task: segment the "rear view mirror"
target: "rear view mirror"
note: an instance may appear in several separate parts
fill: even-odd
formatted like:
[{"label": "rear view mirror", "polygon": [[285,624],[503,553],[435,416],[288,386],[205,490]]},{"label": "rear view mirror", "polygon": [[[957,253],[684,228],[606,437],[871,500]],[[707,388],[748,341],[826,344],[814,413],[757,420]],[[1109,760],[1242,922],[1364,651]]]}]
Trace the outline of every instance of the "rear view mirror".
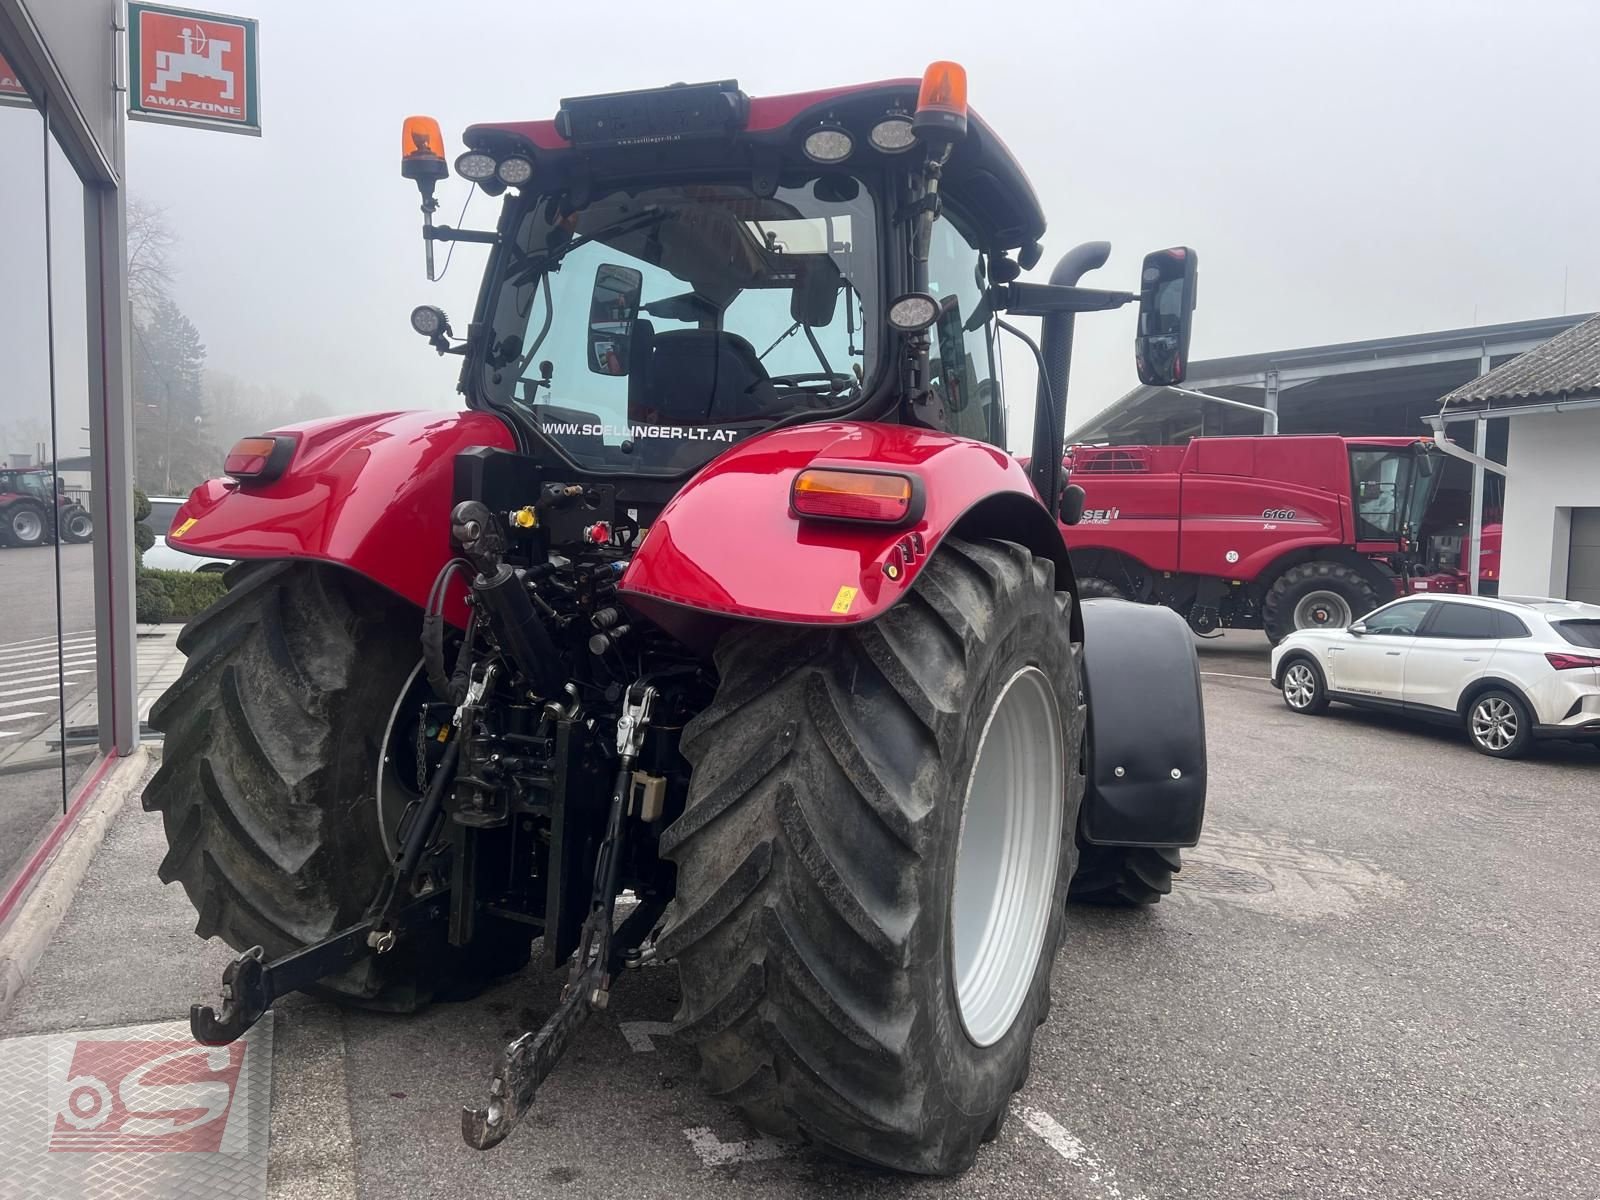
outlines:
[{"label": "rear view mirror", "polygon": [[601,264],[597,269],[591,297],[591,309],[588,334],[589,346],[588,364],[590,372],[611,376],[627,376],[631,341],[642,295],[642,273],[636,269],[610,264]]},{"label": "rear view mirror", "polygon": [[1141,383],[1152,386],[1168,386],[1181,383],[1186,374],[1193,311],[1196,303],[1197,257],[1193,249],[1176,247],[1151,253],[1145,257],[1141,275],[1138,325],[1135,343],[1137,372]]},{"label": "rear view mirror", "polygon": [[1059,515],[1062,523],[1071,526],[1078,524],[1082,518],[1086,497],[1086,491],[1079,485],[1069,484],[1062,492]]}]

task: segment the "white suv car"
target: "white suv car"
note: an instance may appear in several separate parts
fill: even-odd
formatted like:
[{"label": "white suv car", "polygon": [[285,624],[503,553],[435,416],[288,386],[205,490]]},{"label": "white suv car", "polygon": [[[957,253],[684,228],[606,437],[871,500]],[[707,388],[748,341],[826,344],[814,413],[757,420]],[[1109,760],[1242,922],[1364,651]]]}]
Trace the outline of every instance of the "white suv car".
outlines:
[{"label": "white suv car", "polygon": [[1571,739],[1600,744],[1600,606],[1552,599],[1435,595],[1397,599],[1344,629],[1302,629],[1289,634],[1272,652],[1272,680],[1293,712],[1320,713],[1334,701],[1464,725],[1473,747],[1490,756],[1509,758],[1525,754],[1535,739]]}]

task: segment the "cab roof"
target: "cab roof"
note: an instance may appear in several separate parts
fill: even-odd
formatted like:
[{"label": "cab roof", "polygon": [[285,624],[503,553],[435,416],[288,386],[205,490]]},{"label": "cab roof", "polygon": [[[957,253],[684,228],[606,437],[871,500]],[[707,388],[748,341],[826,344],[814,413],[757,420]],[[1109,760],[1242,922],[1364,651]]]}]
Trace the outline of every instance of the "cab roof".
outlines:
[{"label": "cab roof", "polygon": [[[738,91],[736,82],[708,86],[730,89],[740,99],[733,128],[719,137],[663,134],[639,139],[636,144],[597,147],[575,146],[564,132],[572,122],[555,119],[474,124],[465,131],[468,148],[502,154],[517,149],[534,159],[536,182],[545,168],[565,174],[576,168],[597,174],[686,165],[750,165],[753,170],[774,159],[804,162],[799,147],[804,135],[826,120],[843,126],[852,134],[856,146],[844,169],[864,163],[879,166],[903,156],[879,151],[867,140],[870,127],[892,110],[914,112],[920,79],[899,78],[791,94],[751,98]],[[973,111],[968,113],[968,135],[956,145],[943,174],[942,191],[977,224],[989,250],[1011,250],[1039,241],[1047,225],[1038,197],[1019,162],[989,125]],[[653,103],[671,103],[674,87],[617,94],[603,99],[647,108]],[[596,97],[562,100],[562,109]]]}]

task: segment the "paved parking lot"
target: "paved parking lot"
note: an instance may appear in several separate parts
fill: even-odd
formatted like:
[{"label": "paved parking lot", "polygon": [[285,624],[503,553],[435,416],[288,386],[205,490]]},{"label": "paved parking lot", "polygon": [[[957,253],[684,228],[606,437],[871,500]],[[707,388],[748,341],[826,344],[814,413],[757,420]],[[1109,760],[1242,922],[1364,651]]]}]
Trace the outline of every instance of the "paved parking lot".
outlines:
[{"label": "paved parking lot", "polygon": [[[270,1194],[276,1197],[921,1197],[1390,1197],[1595,1198],[1600,1192],[1600,951],[1593,896],[1600,829],[1600,754],[1585,748],[1549,748],[1527,763],[1488,761],[1453,734],[1336,709],[1324,718],[1293,717],[1266,683],[1264,642],[1235,636],[1203,647],[1212,777],[1207,831],[1172,897],[1148,912],[1075,911],[1055,975],[1055,1010],[1036,1047],[1033,1072],[1002,1135],[958,1181],[910,1180],[838,1166],[806,1150],[756,1138],[734,1113],[699,1094],[689,1053],[654,1033],[677,1004],[672,971],[654,968],[624,977],[607,1012],[584,1029],[529,1120],[499,1149],[480,1155],[459,1142],[459,1105],[481,1089],[497,1046],[550,1009],[556,982],[529,974],[475,1001],[406,1020],[340,1012],[306,1001],[286,1003],[275,1024]],[[164,847],[158,821],[130,806],[111,833],[39,973],[0,1028],[0,1036],[182,1017],[193,997],[212,997],[227,951],[194,941],[187,901],[153,877]]]}]

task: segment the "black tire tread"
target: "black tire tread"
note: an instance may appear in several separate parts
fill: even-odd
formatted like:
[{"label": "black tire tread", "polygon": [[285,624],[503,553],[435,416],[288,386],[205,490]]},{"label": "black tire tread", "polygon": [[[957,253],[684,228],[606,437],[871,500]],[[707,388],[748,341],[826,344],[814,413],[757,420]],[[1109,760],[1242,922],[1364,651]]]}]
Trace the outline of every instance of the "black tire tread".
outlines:
[{"label": "black tire tread", "polygon": [[[270,960],[357,921],[376,893],[387,866],[366,770],[375,765],[384,724],[399,689],[394,677],[414,662],[416,614],[406,603],[340,567],[303,562],[240,563],[227,571],[228,592],[184,626],[177,643],[188,657],[183,673],[151,709],[150,723],[165,734],[162,764],[144,790],[143,807],[162,814],[170,847],[157,872],[164,883],[180,882],[198,912],[197,935],[220,938],[238,951],[261,945]],[[426,1003],[438,988],[456,984],[465,958],[442,947],[406,943],[380,960],[368,960],[321,982],[315,990],[338,1000],[391,1011],[410,1011]]]},{"label": "black tire tread", "polygon": [[[809,1141],[845,1157],[930,1174],[963,1169],[1003,1114],[986,1114],[978,1126],[928,1128],[926,1051],[912,1035],[920,1014],[909,996],[918,905],[913,879],[930,849],[932,817],[943,791],[940,739],[964,715],[958,710],[964,670],[1007,604],[1036,603],[1041,592],[1065,636],[1070,599],[1054,592],[1053,565],[1012,544],[946,541],[901,603],[873,624],[823,631],[754,626],[728,634],[715,652],[722,683],[714,702],[685,729],[682,747],[694,770],[686,813],[662,836],[662,853],[679,864],[676,910],[657,952],[678,958],[683,993],[676,1029],[700,1049],[702,1080],[710,1093],[735,1103],[763,1131]],[[1072,833],[1067,829],[1062,871],[1071,874]],[[1080,704],[1072,722],[1080,738],[1085,714]]]},{"label": "black tire tread", "polygon": [[1084,843],[1080,845],[1079,868],[1072,881],[1069,898],[1076,903],[1131,907],[1153,905],[1170,892],[1174,874],[1181,870],[1181,852],[1175,848],[1157,848],[1101,846]]}]

